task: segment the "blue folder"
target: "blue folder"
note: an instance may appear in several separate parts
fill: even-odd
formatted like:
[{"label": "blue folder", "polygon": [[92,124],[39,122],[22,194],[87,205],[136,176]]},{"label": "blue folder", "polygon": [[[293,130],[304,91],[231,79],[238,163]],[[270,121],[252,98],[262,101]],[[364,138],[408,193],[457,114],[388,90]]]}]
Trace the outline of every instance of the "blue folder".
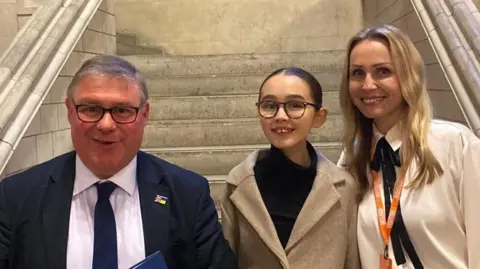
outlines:
[{"label": "blue folder", "polygon": [[160,251],[157,251],[146,258],[140,262],[131,267],[130,269],[168,269],[168,268],[165,261],[163,256]]}]

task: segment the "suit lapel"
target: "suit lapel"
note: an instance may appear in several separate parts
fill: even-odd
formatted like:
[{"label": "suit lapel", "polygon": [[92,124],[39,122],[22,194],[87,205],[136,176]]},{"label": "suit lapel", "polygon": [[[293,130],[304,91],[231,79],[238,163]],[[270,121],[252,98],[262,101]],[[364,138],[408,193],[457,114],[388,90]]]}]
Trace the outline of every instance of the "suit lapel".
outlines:
[{"label": "suit lapel", "polygon": [[75,173],[75,152],[72,152],[59,159],[57,165],[53,167],[50,177],[45,190],[42,209],[42,217],[45,240],[45,249],[47,256],[48,268],[56,269],[57,268],[66,268],[67,245],[68,241],[69,223],[71,204],[73,192]]},{"label": "suit lapel", "polygon": [[239,211],[251,225],[269,249],[275,254],[282,264],[284,268],[288,268],[288,263],[286,255],[280,242],[273,223],[267,210],[253,176],[247,178],[238,185],[236,189],[232,194],[230,198]]},{"label": "suit lapel", "polygon": [[330,168],[328,167],[329,161],[319,154],[318,159],[317,174],[312,190],[308,196],[303,207],[300,212],[295,223],[290,237],[284,252],[288,253],[312,228],[318,223],[332,208],[339,201],[340,197],[339,193],[336,191],[335,184],[343,182],[344,180],[334,173],[330,172]]},{"label": "suit lapel", "polygon": [[146,257],[158,250],[165,252],[169,233],[169,226],[171,201],[167,200],[165,204],[162,204],[157,198],[166,197],[168,200],[169,194],[169,188],[162,184],[163,174],[159,173],[146,153],[139,152],[137,160],[137,180],[139,191],[145,246]]}]

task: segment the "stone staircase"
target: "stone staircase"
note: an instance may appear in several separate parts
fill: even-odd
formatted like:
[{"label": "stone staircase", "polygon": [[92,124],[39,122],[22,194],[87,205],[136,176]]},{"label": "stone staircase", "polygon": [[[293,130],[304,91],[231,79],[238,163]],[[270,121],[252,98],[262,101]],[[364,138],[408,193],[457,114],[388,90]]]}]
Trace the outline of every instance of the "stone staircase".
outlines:
[{"label": "stone staircase", "polygon": [[224,181],[229,171],[255,149],[269,147],[260,127],[255,105],[257,100],[259,87],[264,78],[275,69],[288,66],[298,66],[312,72],[319,80],[324,90],[324,104],[329,110],[328,120],[323,127],[312,132],[309,139],[317,148],[333,161],[338,159],[341,149],[340,142],[342,125],[338,97],[339,79],[344,57],[344,51],[321,51],[289,53],[194,56],[126,56],[125,58],[137,66],[146,77],[149,90],[151,106],[151,119],[146,131],[142,149],[183,167],[194,171],[206,177],[210,183],[212,196],[217,206],[224,187]]}]

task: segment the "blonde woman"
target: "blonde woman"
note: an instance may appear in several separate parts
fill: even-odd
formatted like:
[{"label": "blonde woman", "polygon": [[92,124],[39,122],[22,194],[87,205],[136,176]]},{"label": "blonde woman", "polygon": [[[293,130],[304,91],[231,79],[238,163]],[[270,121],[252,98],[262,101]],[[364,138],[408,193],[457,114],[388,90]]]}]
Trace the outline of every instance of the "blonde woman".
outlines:
[{"label": "blonde woman", "polygon": [[271,142],[271,148],[255,151],[231,171],[227,179],[227,189],[222,205],[222,223],[225,235],[236,255],[241,269],[311,269],[318,268],[327,269],[358,268],[358,254],[355,229],[355,202],[356,188],[353,177],[328,160],[308,142],[307,137],[312,128],[320,128],[326,120],[327,112],[322,103],[322,88],[316,78],[306,71],[299,68],[291,67],[277,70],[270,74],[261,85],[257,106],[261,125],[266,138]]},{"label": "blonde woman", "polygon": [[348,168],[358,180],[360,188],[357,231],[362,269],[390,268],[480,269],[480,216],[478,206],[480,202],[480,140],[467,128],[460,124],[432,119],[432,113],[426,88],[424,64],[421,57],[409,38],[395,27],[386,25],[364,29],[349,41],[340,95],[341,104],[345,117],[345,151],[338,164]]}]

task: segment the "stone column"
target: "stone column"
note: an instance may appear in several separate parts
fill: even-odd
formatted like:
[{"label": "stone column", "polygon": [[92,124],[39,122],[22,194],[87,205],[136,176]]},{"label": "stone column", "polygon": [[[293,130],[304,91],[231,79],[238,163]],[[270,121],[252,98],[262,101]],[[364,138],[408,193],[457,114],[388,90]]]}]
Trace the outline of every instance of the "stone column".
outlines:
[{"label": "stone column", "polygon": [[[85,60],[100,54],[116,54],[116,48],[115,21],[113,5],[113,0],[104,0],[93,17],[49,91],[41,106],[2,174],[0,178],[19,172],[39,163],[43,162],[73,149],[70,134],[70,128],[67,118],[67,111],[64,103],[66,96],[66,90],[74,74]],[[0,34],[0,50],[2,51],[8,47],[11,41],[18,31],[28,20],[38,6],[48,0],[0,0],[0,25],[9,25],[6,33],[3,28]]]}]

